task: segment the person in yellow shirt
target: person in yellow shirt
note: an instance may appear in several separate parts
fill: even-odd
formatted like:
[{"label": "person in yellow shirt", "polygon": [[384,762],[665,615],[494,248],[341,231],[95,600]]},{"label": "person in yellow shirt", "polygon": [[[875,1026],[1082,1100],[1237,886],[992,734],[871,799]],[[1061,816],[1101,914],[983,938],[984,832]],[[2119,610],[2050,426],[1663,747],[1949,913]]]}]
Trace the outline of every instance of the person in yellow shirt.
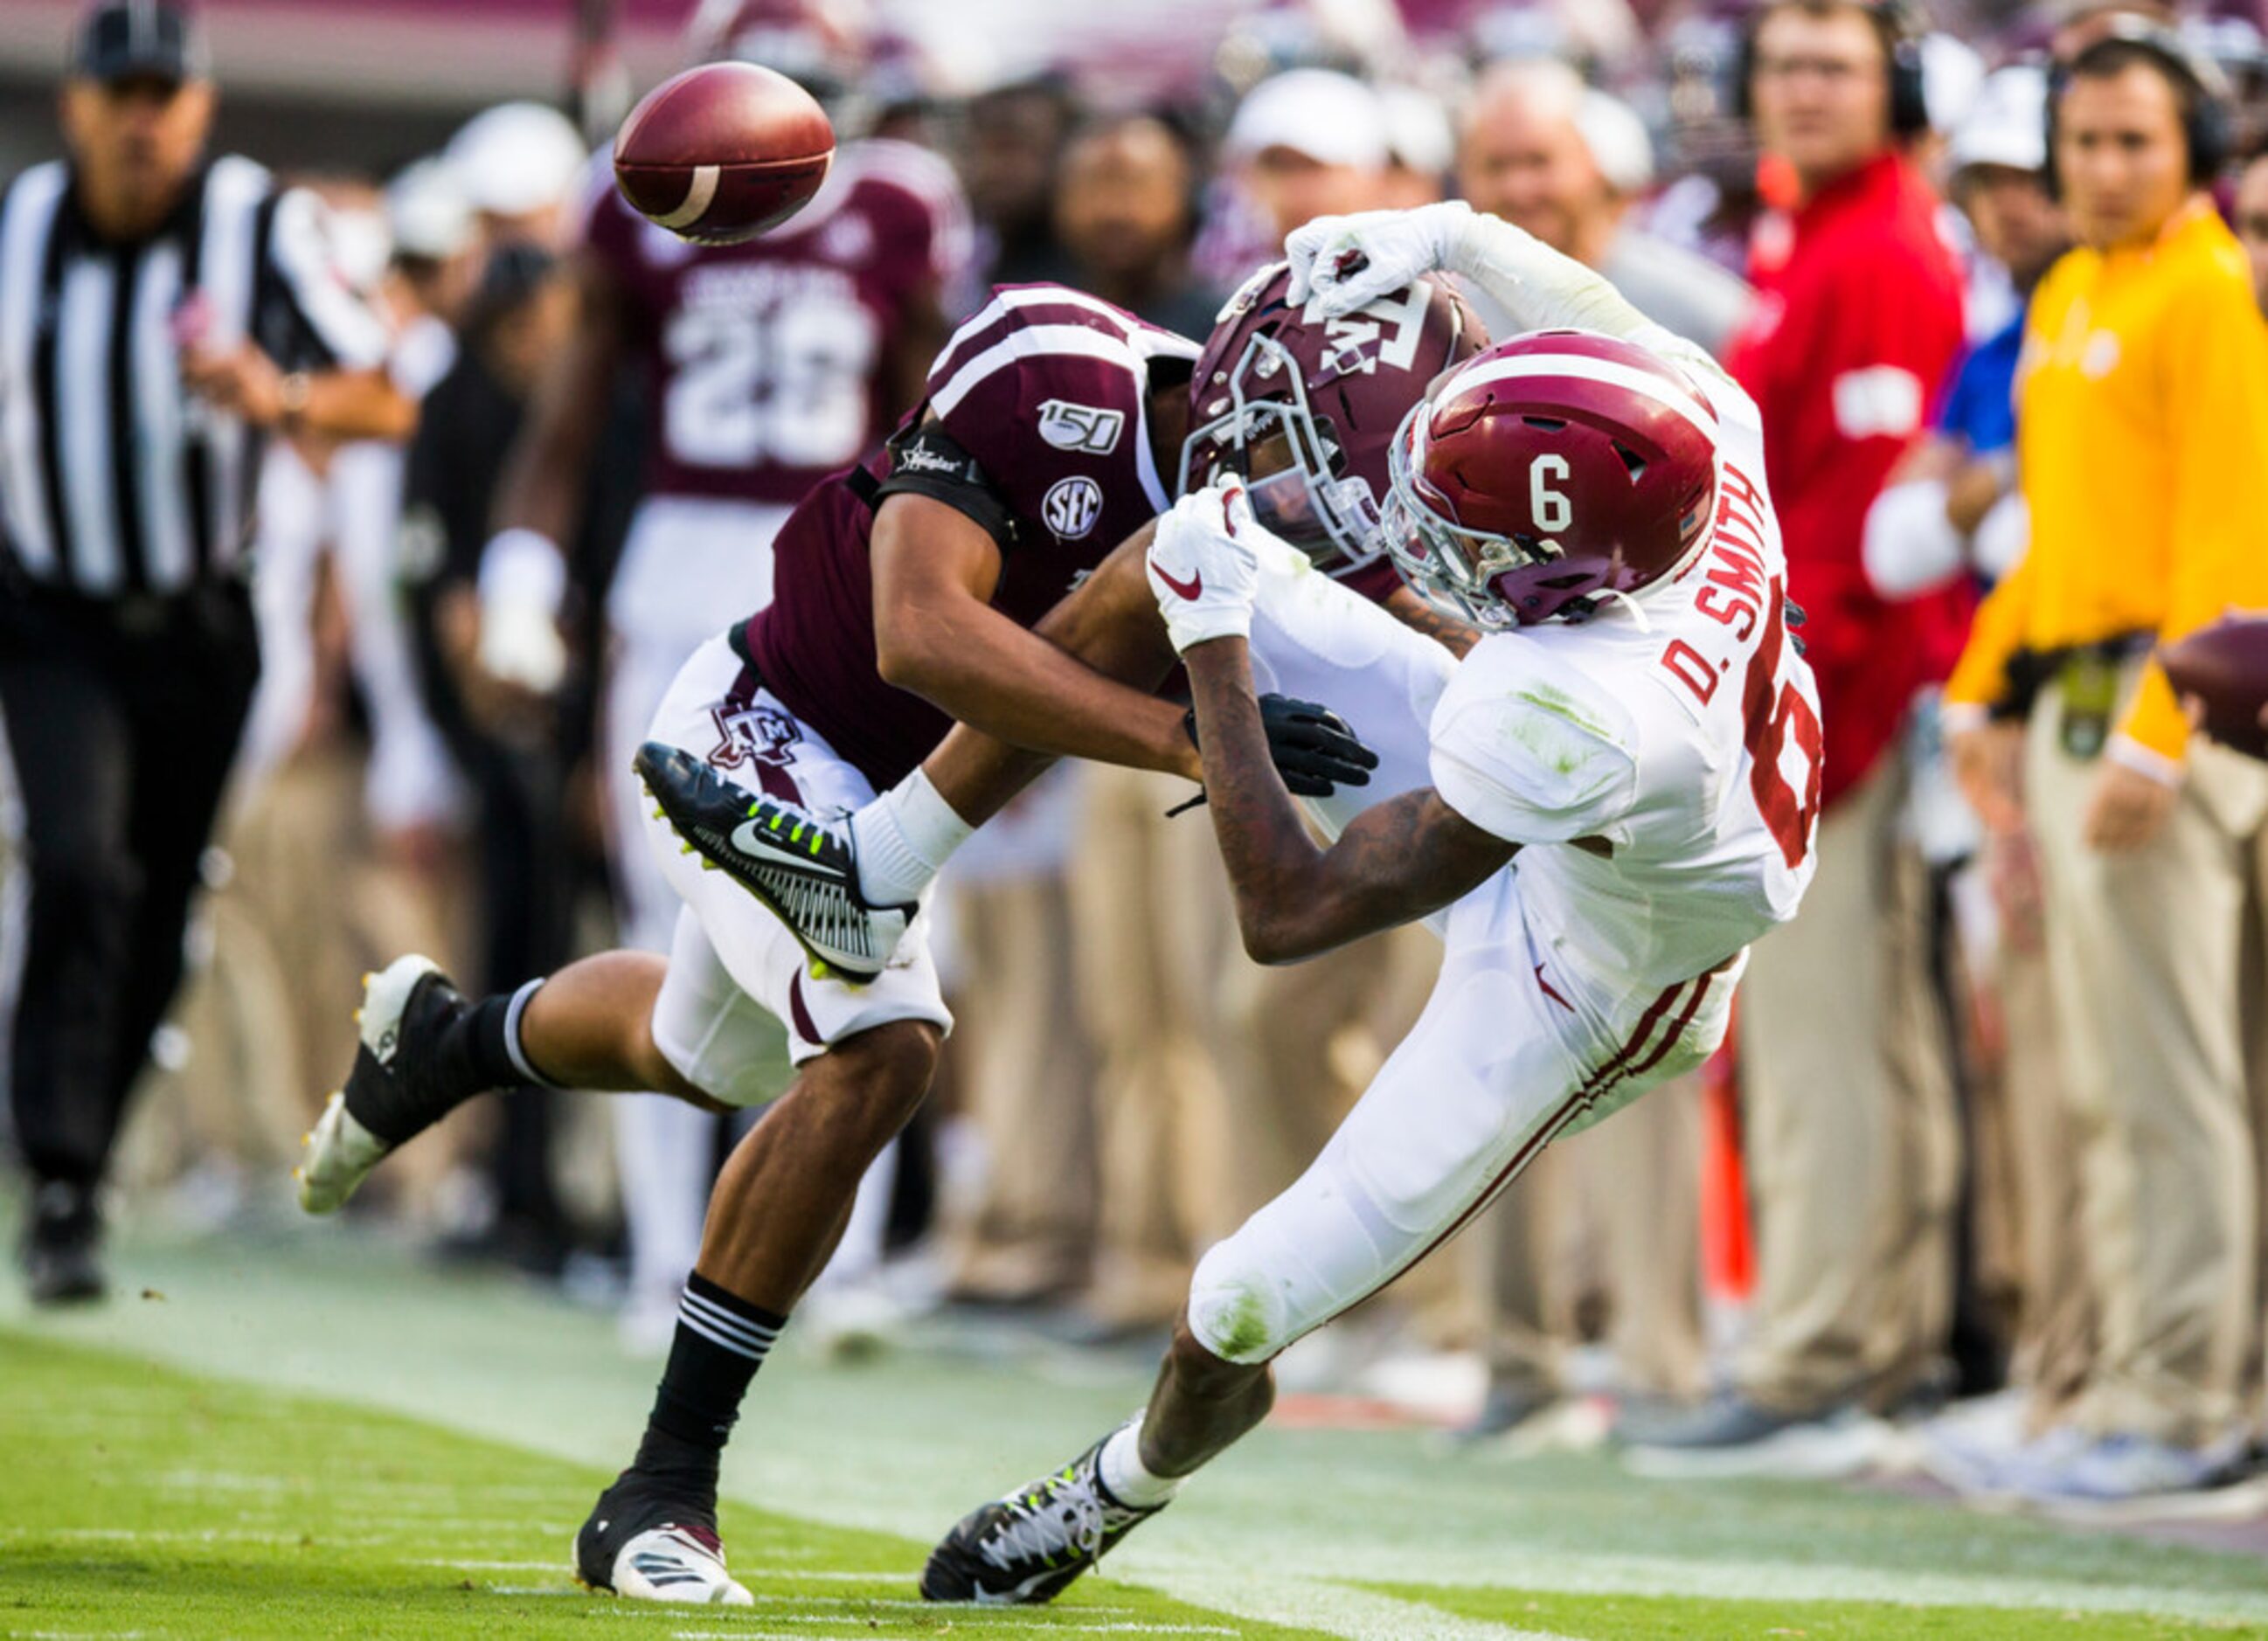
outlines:
[{"label": "person in yellow shirt", "polygon": [[2004,1485],[2046,1498],[2124,1498],[2210,1486],[2244,1448],[2246,1377],[2256,1336],[2256,1171],[2247,1111],[2238,969],[2251,855],[2268,813],[2268,769],[2193,737],[2152,650],[2239,605],[2268,604],[2268,341],[2242,248],[2203,191],[2227,157],[2216,76],[2163,32],[2129,25],[2110,31],[2073,57],[2051,101],[2051,155],[2080,247],[2052,269],[2033,298],[2018,383],[2019,468],[2033,528],[2029,556],[1984,605],[1947,695],[1955,767],[1985,825],[2004,833],[2029,825],[2040,850],[2054,1004],[2083,1158],[2079,1225],[2100,1314],[2100,1354],[2070,1421],[2011,1458]]}]

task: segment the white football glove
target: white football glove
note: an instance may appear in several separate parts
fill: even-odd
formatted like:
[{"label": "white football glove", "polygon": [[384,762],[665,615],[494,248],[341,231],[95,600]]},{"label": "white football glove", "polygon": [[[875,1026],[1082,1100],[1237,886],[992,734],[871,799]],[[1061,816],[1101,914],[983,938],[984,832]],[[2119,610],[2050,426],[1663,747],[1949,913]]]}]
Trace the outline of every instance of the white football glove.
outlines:
[{"label": "white football glove", "polygon": [[1146,557],[1149,579],[1177,654],[1216,637],[1248,637],[1252,606],[1259,585],[1263,531],[1255,519],[1240,481],[1229,479],[1187,495],[1160,520]]},{"label": "white football glove", "polygon": [[541,695],[558,688],[566,671],[567,652],[558,628],[558,617],[567,588],[564,557],[556,545],[532,529],[511,529],[498,534],[484,548],[477,578],[481,619],[478,659],[483,672]]},{"label": "white football glove", "polygon": [[1288,234],[1284,246],[1292,272],[1287,298],[1294,306],[1314,300],[1326,317],[1342,315],[1409,285],[1423,273],[1454,269],[1459,239],[1474,212],[1463,201],[1451,201],[1406,210],[1381,210],[1316,218]]}]

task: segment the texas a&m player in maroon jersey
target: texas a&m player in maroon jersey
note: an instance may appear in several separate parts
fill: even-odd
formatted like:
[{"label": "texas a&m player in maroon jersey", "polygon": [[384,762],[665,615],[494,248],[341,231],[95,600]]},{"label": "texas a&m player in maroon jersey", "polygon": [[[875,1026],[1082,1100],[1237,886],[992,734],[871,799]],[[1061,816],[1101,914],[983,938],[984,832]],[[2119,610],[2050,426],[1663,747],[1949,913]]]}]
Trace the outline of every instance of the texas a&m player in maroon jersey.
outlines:
[{"label": "texas a&m player in maroon jersey", "polygon": [[[1185,431],[1193,343],[1060,286],[1004,290],[946,344],[917,407],[881,455],[826,481],[795,509],[777,541],[778,602],[693,653],[646,731],[676,759],[823,813],[853,810],[912,768],[958,715],[1017,740],[1194,776],[1197,757],[1177,705],[1144,699],[1074,745],[1051,738],[1047,725],[1063,705],[1109,685],[1027,629],[1121,539],[1167,508]],[[828,1262],[865,1171],[924,1097],[949,1017],[919,928],[873,984],[811,977],[796,937],[728,875],[701,871],[662,818],[640,820],[681,904],[667,960],[638,950],[601,953],[509,994],[469,1003],[423,957],[401,958],[367,986],[356,1066],[313,1136],[302,1174],[302,1205],[331,1212],[387,1152],[477,1092],[533,1081],[595,1090],[659,1090],[713,1110],[760,1101],[784,1023],[798,1076],[726,1163],[683,1300],[659,1398],[637,1461],[603,1497],[577,1542],[578,1571],[589,1584],[648,1599],[746,1601],[717,1550],[713,1515],[717,1458],[747,1383],[789,1309]],[[1309,718],[1296,734],[1315,791],[1351,767],[1352,740]]]},{"label": "texas a&m player in maroon jersey", "polygon": [[[908,143],[847,140],[818,196],[781,229],[743,245],[697,247],[648,222],[623,200],[603,166],[595,167],[572,257],[581,320],[543,386],[498,497],[499,534],[483,563],[484,649],[498,672],[540,688],[555,681],[561,656],[554,621],[565,577],[556,547],[575,531],[585,465],[622,372],[644,384],[644,495],[608,594],[601,761],[608,783],[610,835],[625,944],[666,952],[679,904],[637,835],[637,790],[629,763],[673,677],[725,614],[761,607],[773,594],[773,541],[795,504],[828,475],[869,454],[922,391],[923,372],[946,333],[939,295],[968,260],[970,232],[958,185],[944,160]],[[712,1119],[672,1102],[647,1100],[617,1107],[617,1138],[633,1269],[624,1331],[640,1345],[666,1340],[681,1277],[696,1254],[714,1150]],[[858,122],[851,92],[868,56],[861,36],[838,15],[808,0],[732,0],[703,7],[689,32],[696,60],[747,58],[786,71],[824,101],[841,129]]]}]

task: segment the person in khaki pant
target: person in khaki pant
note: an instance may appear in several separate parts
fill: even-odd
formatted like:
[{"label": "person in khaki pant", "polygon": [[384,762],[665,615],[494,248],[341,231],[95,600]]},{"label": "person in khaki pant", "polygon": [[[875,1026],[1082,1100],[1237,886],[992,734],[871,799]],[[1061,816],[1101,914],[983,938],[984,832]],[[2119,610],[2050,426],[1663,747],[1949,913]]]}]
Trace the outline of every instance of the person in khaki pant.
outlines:
[{"label": "person in khaki pant", "polygon": [[2053,158],[2080,246],[2051,270],[2032,302],[2019,389],[2019,471],[2033,526],[2029,556],[1986,602],[1948,692],[1955,768],[1986,826],[2005,834],[2028,822],[2041,855],[2051,989],[2080,1156],[2078,1225],[2099,1316],[2098,1356],[2069,1419],[2008,1458],[1999,1484],[2042,1499],[2124,1499],[2212,1484],[2244,1446],[2247,1380],[2257,1337],[2258,1184],[2248,1106],[2244,1032],[2259,1003],[2241,994],[2243,921],[2268,806],[2268,767],[2193,739],[2151,648],[2215,619],[2228,605],[2268,605],[2268,330],[2255,306],[2244,254],[2204,193],[2224,159],[2226,110],[2215,73],[2163,31],[2119,25],[2076,54],[2054,99]]},{"label": "person in khaki pant", "polygon": [[1762,411],[1769,478],[1787,545],[1789,599],[1815,618],[1800,632],[1820,693],[1823,756],[1815,879],[1795,919],[1757,941],[1741,992],[1738,1044],[1759,1275],[1751,1334],[1727,1391],[1687,1417],[1624,1421],[1650,1468],[1697,1474],[1842,1471],[1868,1462],[1874,1430],[1862,1413],[1895,1405],[1922,1381],[1948,1325],[1955,1130],[1947,1029],[1929,983],[1926,870],[1898,826],[1906,788],[1898,741],[1912,701],[1950,667],[1967,595],[1955,590],[1890,602],[1869,586],[1862,555],[1867,510],[1923,430],[1923,412],[1962,341],[1961,280],[1938,226],[1941,205],[1908,151],[1926,128],[1916,41],[1901,9],[1837,0],[1771,0],[1751,15],[1746,89],[1759,147],[1794,174],[1797,197],[1756,232],[1749,272],[1763,298],[1726,360]]},{"label": "person in khaki pant", "polygon": [[1189,794],[1186,782],[1151,772],[1095,765],[1081,769],[1080,846],[1070,862],[1075,988],[1098,1063],[1094,1087],[1099,1188],[1096,1259],[1084,1308],[1104,1333],[1168,1324],[1180,1304],[1228,1159],[1211,1140],[1225,1105],[1212,1039],[1217,977],[1226,961],[1240,961],[1225,874],[1210,829],[1198,817],[1166,818]]},{"label": "person in khaki pant", "polygon": [[1482,1311],[1480,1347],[1490,1375],[1480,1414],[1463,1433],[1479,1439],[1513,1430],[1559,1398],[1566,1348],[1580,1334],[1580,1312],[1592,1293],[1604,1299],[1617,1387],[1646,1403],[1683,1403],[1699,1396],[1707,1380],[1699,1258],[1702,1078],[1696,1072],[1673,1080],[1605,1122],[1544,1150],[1484,1218],[1472,1238],[1472,1281]]}]

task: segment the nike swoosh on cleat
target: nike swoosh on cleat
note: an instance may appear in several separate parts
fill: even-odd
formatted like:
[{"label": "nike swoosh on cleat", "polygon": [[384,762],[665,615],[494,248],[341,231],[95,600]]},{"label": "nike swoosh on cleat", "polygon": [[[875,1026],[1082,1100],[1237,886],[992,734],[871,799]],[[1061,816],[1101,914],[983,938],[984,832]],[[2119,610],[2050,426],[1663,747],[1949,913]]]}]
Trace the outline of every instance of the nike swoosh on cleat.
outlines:
[{"label": "nike swoosh on cleat", "polygon": [[1161,582],[1182,599],[1194,601],[1202,595],[1203,585],[1201,570],[1193,570],[1191,577],[1186,582],[1175,578],[1161,565],[1152,564]]},{"label": "nike swoosh on cleat", "polygon": [[729,843],[735,850],[755,859],[792,867],[802,873],[837,881],[837,875],[817,863],[810,854],[779,847],[755,821],[743,821],[730,835]]}]

